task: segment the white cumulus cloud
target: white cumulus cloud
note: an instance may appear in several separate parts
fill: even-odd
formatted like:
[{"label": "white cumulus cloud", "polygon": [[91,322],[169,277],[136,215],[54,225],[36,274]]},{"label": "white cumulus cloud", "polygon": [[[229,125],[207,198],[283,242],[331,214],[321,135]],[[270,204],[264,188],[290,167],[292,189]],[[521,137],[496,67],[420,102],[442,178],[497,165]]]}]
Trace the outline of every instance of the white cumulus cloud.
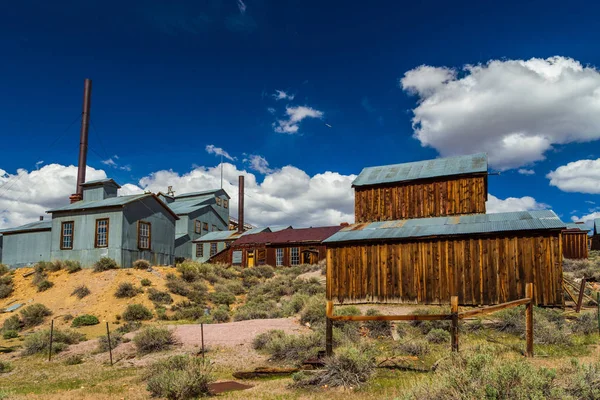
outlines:
[{"label": "white cumulus cloud", "polygon": [[550,179],[550,185],[556,187],[565,192],[575,192],[595,194],[600,194],[600,158],[595,160],[587,159],[575,161],[559,167],[555,170],[548,173],[546,178]]},{"label": "white cumulus cloud", "polygon": [[490,214],[493,213],[508,212],[537,210],[549,208],[549,206],[543,203],[537,202],[533,197],[527,196],[518,198],[514,197],[509,197],[505,199],[501,199],[491,194],[488,194],[488,199],[486,203],[486,213]]},{"label": "white cumulus cloud", "polygon": [[263,157],[259,155],[250,155],[247,160],[251,169],[258,172],[262,174],[267,174],[273,172],[273,169],[270,168],[267,160]]},{"label": "white cumulus cloud", "polygon": [[279,120],[275,123],[273,125],[275,132],[293,134],[298,133],[299,129],[299,125],[305,118],[313,118],[322,119],[324,113],[320,111],[307,106],[298,106],[296,107],[286,107],[286,113],[288,118],[283,120]]},{"label": "white cumulus cloud", "polygon": [[490,165],[501,170],[521,167],[545,159],[545,153],[555,145],[576,142],[585,142],[600,139],[600,72],[594,67],[584,66],[574,59],[558,56],[545,59],[533,58],[529,60],[492,60],[485,64],[467,65],[460,71],[444,67],[421,66],[407,72],[400,80],[400,88],[418,96],[418,103],[413,110],[413,121],[414,136],[424,146],[435,148],[443,156],[481,152],[488,152]]},{"label": "white cumulus cloud", "polygon": [[232,156],[226,151],[223,149],[210,144],[205,147],[205,149],[209,154],[213,154],[221,156],[231,161],[237,160],[236,159],[236,158]]},{"label": "white cumulus cloud", "polygon": [[282,100],[288,100],[290,101],[294,99],[295,97],[295,95],[294,94],[290,94],[285,91],[281,90],[276,90],[274,94],[272,95],[277,101]]}]

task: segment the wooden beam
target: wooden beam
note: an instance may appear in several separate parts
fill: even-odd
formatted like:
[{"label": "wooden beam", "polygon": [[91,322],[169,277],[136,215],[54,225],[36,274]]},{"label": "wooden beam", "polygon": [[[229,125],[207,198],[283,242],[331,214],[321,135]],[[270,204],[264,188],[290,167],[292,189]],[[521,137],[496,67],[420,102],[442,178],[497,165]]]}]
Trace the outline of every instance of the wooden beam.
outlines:
[{"label": "wooden beam", "polygon": [[584,294],[586,281],[586,278],[582,278],[580,288],[579,295],[576,307],[576,312],[578,313],[580,312],[583,301]]},{"label": "wooden beam", "polygon": [[496,312],[508,308],[515,307],[521,305],[530,303],[534,299],[528,298],[516,300],[510,302],[504,303],[483,308],[465,311],[458,314],[459,318],[463,319],[464,318]]},{"label": "wooden beam", "polygon": [[419,321],[442,320],[449,320],[452,316],[448,314],[429,314],[427,315],[386,315],[368,316],[364,315],[354,316],[333,316],[328,318],[334,321],[402,321]]},{"label": "wooden beam", "polygon": [[331,318],[333,315],[333,301],[327,301],[326,304],[326,341],[325,345],[326,349],[326,356],[330,358],[333,354],[333,322]]},{"label": "wooden beam", "polygon": [[458,341],[458,319],[459,321],[458,312],[458,296],[451,296],[451,316],[452,320],[451,329],[451,346],[453,352],[458,352],[459,348]]},{"label": "wooden beam", "polygon": [[534,302],[533,283],[528,283],[526,286],[526,295],[530,300],[529,304],[527,304],[526,311],[526,353],[527,357],[534,357],[533,342],[533,308]]},{"label": "wooden beam", "polygon": [[577,302],[574,297],[574,296],[566,285],[563,282],[563,287],[565,291],[569,297],[573,302],[575,304],[577,304]]}]

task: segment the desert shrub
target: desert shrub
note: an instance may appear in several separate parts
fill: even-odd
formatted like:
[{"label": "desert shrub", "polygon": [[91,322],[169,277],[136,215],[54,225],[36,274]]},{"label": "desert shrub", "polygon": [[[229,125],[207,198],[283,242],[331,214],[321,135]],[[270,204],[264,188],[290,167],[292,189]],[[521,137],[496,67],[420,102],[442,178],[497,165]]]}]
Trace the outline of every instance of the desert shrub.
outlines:
[{"label": "desert shrub", "polygon": [[200,279],[205,275],[207,271],[202,268],[201,264],[194,262],[190,261],[186,261],[176,266],[177,270],[181,275],[182,279],[188,282],[192,282],[196,281]]},{"label": "desert shrub", "polygon": [[[441,320],[436,320],[432,321],[411,321],[411,326],[418,327],[422,334],[425,335],[433,329],[444,329],[448,330],[450,326],[449,321]],[[423,309],[418,309],[412,312],[412,314],[417,315],[421,315],[438,314],[442,313],[439,309],[429,308],[421,308]]]},{"label": "desert shrub", "polygon": [[221,265],[214,265],[212,268],[212,272],[219,277],[224,279],[227,280],[231,280],[238,277],[239,273],[234,269],[230,267],[225,267]]},{"label": "desert shrub", "polygon": [[174,294],[177,294],[183,296],[187,296],[191,290],[190,286],[182,279],[174,276],[171,278],[167,278],[166,286],[169,291]]},{"label": "desert shrub", "polygon": [[[391,337],[391,323],[388,321],[365,321],[364,325],[369,331],[369,336],[373,338],[386,337]],[[381,315],[381,313],[374,309],[368,309],[366,313],[367,316],[374,316]]]},{"label": "desert shrub", "polygon": [[449,332],[445,330],[441,329],[432,329],[426,336],[425,338],[427,342],[435,344],[445,343],[450,341],[451,337]]},{"label": "desert shrub", "polygon": [[42,280],[36,284],[38,292],[46,291],[47,290],[54,286],[54,284],[46,279],[44,279]]},{"label": "desert shrub", "polygon": [[324,324],[326,317],[326,312],[325,305],[323,300],[318,298],[311,298],[309,300],[301,311],[300,320],[302,324],[310,324],[311,326],[319,324]]},{"label": "desert shrub", "polygon": [[[46,329],[34,333],[26,337],[23,346],[23,355],[29,355],[39,353],[44,353],[48,351],[49,347],[50,331]],[[53,336],[53,345],[52,347],[53,353],[57,353],[66,349],[69,345],[79,343],[80,341],[85,339],[85,335],[73,331],[54,329]]]},{"label": "desert shrub", "polygon": [[572,340],[570,332],[564,327],[560,327],[544,318],[534,318],[534,343],[538,344],[559,345],[568,346],[572,344]]},{"label": "desert shrub", "polygon": [[245,288],[251,288],[261,284],[261,280],[258,278],[254,276],[250,276],[248,277],[243,279],[242,283]]},{"label": "desert shrub", "polygon": [[310,298],[305,294],[300,293],[296,293],[287,301],[283,303],[282,311],[285,316],[291,316],[296,314],[300,312],[304,307]]},{"label": "desert shrub", "polygon": [[79,354],[74,354],[67,356],[64,362],[67,365],[78,365],[83,363],[83,355]]},{"label": "desert shrub", "polygon": [[251,268],[247,268],[243,269],[241,274],[243,279],[245,280],[250,277],[255,277],[261,279],[267,279],[272,278],[275,274],[275,269],[268,265],[258,265],[260,266],[255,266]]},{"label": "desert shrub", "polygon": [[126,282],[122,282],[118,287],[114,295],[115,297],[120,298],[130,298],[135,297],[139,292],[140,294],[140,289],[136,288],[132,283]]},{"label": "desert shrub", "polygon": [[71,260],[66,260],[64,263],[64,269],[69,273],[74,273],[79,271],[82,269],[81,264],[79,261]]},{"label": "desert shrub", "polygon": [[122,314],[122,318],[126,321],[138,321],[149,320],[153,317],[152,313],[149,309],[144,306],[140,304],[129,304],[125,310]]},{"label": "desert shrub", "polygon": [[132,265],[134,269],[148,270],[151,266],[150,262],[144,259],[139,259],[135,261],[134,261]]},{"label": "desert shrub", "polygon": [[313,277],[307,280],[301,281],[303,280],[295,280],[294,284],[297,289],[297,293],[302,293],[307,295],[312,296],[325,293],[325,286],[321,284],[319,280]]},{"label": "desert shrub", "polygon": [[265,349],[270,342],[274,340],[278,340],[284,338],[286,335],[284,331],[280,330],[270,330],[260,334],[255,337],[252,343],[252,347],[256,350],[261,350]]},{"label": "desert shrub", "polygon": [[20,312],[23,325],[26,328],[33,327],[39,325],[43,322],[45,317],[50,316],[52,313],[47,307],[42,304],[36,303],[25,308]]},{"label": "desert shrub", "polygon": [[60,260],[55,260],[47,264],[47,271],[54,272],[58,271],[65,268],[65,264],[64,261]]},{"label": "desert shrub", "polygon": [[573,360],[571,367],[567,372],[568,379],[566,381],[565,388],[565,392],[574,399],[578,399],[595,400],[600,399],[600,363],[586,364],[580,364],[577,360]]},{"label": "desert shrub", "polygon": [[155,363],[148,368],[144,376],[147,381],[147,388],[153,397],[157,397],[166,398],[172,400],[181,400],[194,399],[210,395],[209,384],[215,381],[215,377],[212,374],[212,368],[210,363],[205,362],[200,358],[187,355],[176,355]]},{"label": "desert shrub", "polygon": [[427,343],[427,342],[419,340],[412,340],[414,341],[409,341],[402,343],[399,347],[399,349],[402,353],[417,357],[426,355],[431,351]]},{"label": "desert shrub", "polygon": [[205,316],[205,307],[200,305],[195,305],[190,303],[190,306],[177,308],[171,318],[173,320],[183,320],[196,321]]},{"label": "desert shrub", "polygon": [[211,314],[213,321],[219,323],[228,322],[230,319],[229,311],[227,307],[225,306],[221,306],[211,312]]},{"label": "desert shrub", "polygon": [[74,319],[74,316],[71,314],[67,314],[62,317],[63,319],[63,321],[68,322]]},{"label": "desert shrub", "polygon": [[259,319],[279,318],[283,315],[281,310],[274,301],[271,300],[267,301],[249,301],[235,310],[234,319],[236,321]]},{"label": "desert shrub", "polygon": [[34,266],[34,272],[37,274],[42,274],[49,269],[52,263],[50,262],[42,261],[38,261]]},{"label": "desert shrub", "polygon": [[223,304],[228,306],[234,303],[235,303],[236,299],[235,295],[232,293],[226,290],[222,291],[216,291],[212,293],[210,293],[209,298],[213,303],[218,304]]},{"label": "desert shrub", "polygon": [[115,330],[116,333],[124,334],[138,330],[142,326],[141,322],[137,321],[129,321],[127,322],[126,322]]},{"label": "desert shrub", "polygon": [[2,337],[6,340],[14,338],[17,338],[19,335],[17,330],[3,330]]},{"label": "desert shrub", "polygon": [[19,317],[18,315],[12,315],[3,322],[2,329],[4,331],[13,331],[11,330],[17,331],[21,330],[23,327],[23,323]]},{"label": "desert shrub", "polygon": [[296,382],[297,386],[315,385],[333,387],[355,388],[360,386],[367,382],[370,377],[375,373],[375,359],[372,353],[364,348],[348,347],[342,347],[336,350],[336,353],[325,361],[325,368],[307,379],[301,379]]},{"label": "desert shrub", "polygon": [[101,272],[113,269],[118,269],[119,267],[115,260],[112,259],[108,257],[102,257],[94,264],[93,271],[96,272]]},{"label": "desert shrub", "polygon": [[598,329],[597,320],[593,313],[582,313],[574,322],[571,328],[574,333],[580,333],[585,335],[589,335],[595,333]]},{"label": "desert shrub", "polygon": [[406,330],[405,324],[399,323],[397,324],[396,325],[396,332],[399,338],[401,338],[405,337],[407,333]]},{"label": "desert shrub", "polygon": [[208,293],[208,287],[202,282],[198,281],[191,284],[191,287],[188,294],[186,296],[189,300],[199,304],[204,304],[206,300]]},{"label": "desert shrub", "polygon": [[145,354],[165,350],[169,348],[176,343],[175,337],[172,331],[166,328],[158,327],[147,327],[143,329],[134,337],[133,341],[139,354]]},{"label": "desert shrub", "polygon": [[[545,310],[534,306],[534,342],[537,344],[544,344],[567,345],[571,344],[570,332],[566,329],[564,316],[554,310]],[[525,331],[525,307],[521,306],[500,311],[495,314],[496,320],[494,327],[495,329],[524,337]]]},{"label": "desert shrub", "polygon": [[90,326],[99,324],[99,322],[98,318],[92,315],[84,314],[74,318],[71,324],[72,327]]},{"label": "desert shrub", "polygon": [[282,360],[296,362],[301,362],[308,358],[317,356],[319,351],[324,347],[324,336],[316,332],[300,335],[274,335],[266,345],[265,350],[271,355],[271,359],[279,361]]},{"label": "desert shrub", "polygon": [[166,292],[164,292],[157,290],[151,287],[148,291],[148,298],[152,301],[156,303],[163,304],[171,304],[173,301],[172,297]]},{"label": "desert shrub", "polygon": [[10,270],[8,266],[0,263],[0,276],[1,276],[8,273]]},{"label": "desert shrub", "polygon": [[234,294],[235,295],[239,295],[243,294],[247,291],[246,290],[241,282],[237,281],[230,281],[222,285],[219,285],[215,286],[215,291],[227,291]]},{"label": "desert shrub", "polygon": [[[339,329],[348,339],[355,340],[359,338],[360,323],[355,321],[334,321],[333,326]],[[361,311],[355,306],[347,306],[334,309],[334,315],[339,316],[353,316],[362,315]]]},{"label": "desert shrub", "polygon": [[145,278],[141,280],[140,283],[143,286],[151,286],[152,284],[152,283],[149,279]]},{"label": "desert shrub", "polygon": [[13,367],[8,361],[1,361],[0,359],[0,374],[5,373],[12,371]]},{"label": "desert shrub", "polygon": [[9,285],[13,283],[13,275],[11,274],[2,274],[4,275],[0,275],[0,284],[2,284]]},{"label": "desert shrub", "polygon": [[81,286],[76,287],[71,294],[71,296],[75,296],[80,299],[90,294],[91,292],[88,287],[84,285],[79,285]]},{"label": "desert shrub", "polygon": [[6,298],[11,295],[14,289],[13,285],[11,284],[0,283],[0,299],[2,299]]},{"label": "desert shrub", "polygon": [[405,394],[404,398],[414,400],[437,399],[441,400],[468,399],[529,399],[564,398],[556,392],[555,371],[543,368],[537,368],[521,359],[503,359],[493,352],[485,348],[477,348],[471,351],[465,351],[455,354],[451,357],[441,361],[433,375],[414,386]]},{"label": "desert shrub", "polygon": [[[97,351],[100,352],[105,352],[109,351],[109,343],[107,335],[103,335],[98,338],[98,342]],[[115,348],[122,342],[123,338],[123,334],[117,331],[111,333],[110,337],[110,341],[111,349]]]}]

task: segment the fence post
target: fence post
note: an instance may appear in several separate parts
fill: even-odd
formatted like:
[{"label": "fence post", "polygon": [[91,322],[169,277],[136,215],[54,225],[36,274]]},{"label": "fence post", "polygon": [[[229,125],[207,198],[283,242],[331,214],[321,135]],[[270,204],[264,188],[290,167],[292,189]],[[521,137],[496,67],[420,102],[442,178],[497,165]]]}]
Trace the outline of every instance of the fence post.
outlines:
[{"label": "fence post", "polygon": [[106,327],[108,343],[110,359],[110,365],[113,366],[112,347],[109,328],[109,323],[107,320],[106,325]]},{"label": "fence post", "polygon": [[458,341],[458,296],[452,296],[451,299],[451,346],[453,352],[458,352],[459,348]]},{"label": "fence post", "polygon": [[597,312],[598,326],[599,336],[600,334],[600,292],[597,292]]},{"label": "fence post", "polygon": [[329,317],[333,312],[333,301],[327,301],[326,306],[326,356],[331,357],[333,354],[333,346],[332,339],[333,321]]},{"label": "fence post", "polygon": [[49,344],[49,348],[48,361],[51,361],[52,352],[53,336],[53,331],[54,319],[52,319],[51,322],[50,339]]},{"label": "fence post", "polygon": [[580,288],[580,290],[576,307],[576,312],[579,313],[581,309],[583,301],[584,294],[586,282],[586,278],[582,278]]},{"label": "fence post", "polygon": [[526,310],[526,357],[534,357],[533,342],[533,314],[534,296],[534,292],[533,283],[526,283],[526,297],[530,299],[529,303],[527,303]]}]

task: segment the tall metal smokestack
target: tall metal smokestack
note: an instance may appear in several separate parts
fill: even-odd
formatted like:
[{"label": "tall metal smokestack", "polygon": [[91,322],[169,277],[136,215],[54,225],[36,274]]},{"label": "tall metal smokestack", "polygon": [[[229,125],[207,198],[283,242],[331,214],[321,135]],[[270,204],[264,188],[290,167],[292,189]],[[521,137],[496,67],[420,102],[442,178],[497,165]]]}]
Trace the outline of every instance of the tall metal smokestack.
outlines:
[{"label": "tall metal smokestack", "polygon": [[244,232],[244,176],[239,176],[239,182],[238,205],[238,233],[240,233]]},{"label": "tall metal smokestack", "polygon": [[71,203],[72,203],[82,200],[83,196],[83,189],[82,184],[85,183],[86,175],[89,125],[91,104],[92,81],[89,79],[85,79],[84,84],[84,88],[83,105],[81,125],[78,169],[76,193],[70,197]]}]

